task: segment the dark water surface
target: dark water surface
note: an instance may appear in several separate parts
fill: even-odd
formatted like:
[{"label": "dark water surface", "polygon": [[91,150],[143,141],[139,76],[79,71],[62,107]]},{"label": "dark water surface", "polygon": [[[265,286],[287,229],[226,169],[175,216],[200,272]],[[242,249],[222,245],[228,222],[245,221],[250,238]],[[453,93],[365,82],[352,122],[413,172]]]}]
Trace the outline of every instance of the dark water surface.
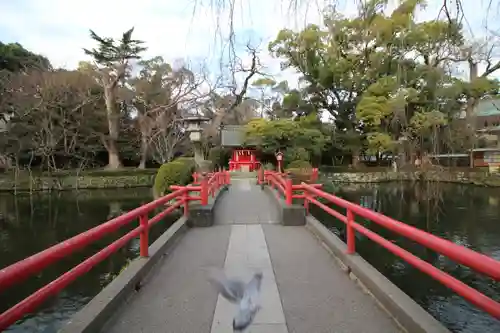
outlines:
[{"label": "dark water surface", "polygon": [[[152,200],[151,189],[147,188],[135,189],[103,190],[81,190],[77,192],[39,193],[31,196],[25,195],[0,194],[0,213],[2,217],[0,221],[0,269],[102,223],[113,217],[137,207]],[[68,318],[86,304],[110,282],[130,260],[138,256],[139,250],[139,239],[134,239],[130,243],[71,284],[57,296],[52,298],[39,308],[37,312],[23,318],[5,332],[22,333],[34,332],[55,333]],[[26,281],[0,293],[0,312],[4,311],[60,275],[78,264],[130,230],[136,227],[138,223],[132,223],[129,227],[104,238],[52,266]],[[173,215],[153,226],[150,237],[150,244],[174,222],[178,215]]]},{"label": "dark water surface", "polygon": [[[351,201],[466,247],[500,260],[500,189],[442,183],[414,184],[403,182],[366,185],[353,185],[349,184],[325,186],[337,195]],[[365,259],[453,332],[468,333],[500,333],[500,322],[469,303],[433,279],[417,270],[380,246],[363,236],[356,235],[356,249]],[[450,260],[445,257],[380,227],[374,223],[357,219],[358,222],[362,222],[365,226],[434,265],[495,300],[500,302],[500,284]],[[344,239],[344,225],[315,206],[310,211],[321,221]]]}]

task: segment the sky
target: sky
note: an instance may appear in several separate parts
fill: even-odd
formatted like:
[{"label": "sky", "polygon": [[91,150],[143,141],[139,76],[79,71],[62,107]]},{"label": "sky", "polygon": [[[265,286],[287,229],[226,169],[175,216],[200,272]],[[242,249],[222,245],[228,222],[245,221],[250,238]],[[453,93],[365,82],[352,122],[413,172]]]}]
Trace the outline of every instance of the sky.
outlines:
[{"label": "sky", "polygon": [[[229,33],[229,10],[227,6],[217,11],[207,3],[229,2],[229,0],[71,0],[0,0],[0,42],[19,42],[30,51],[45,55],[54,66],[71,69],[77,67],[79,61],[88,60],[81,49],[95,46],[89,35],[89,28],[102,36],[117,37],[134,25],[134,37],[145,41],[148,49],[144,54],[145,58],[161,55],[169,62],[181,61],[196,66],[202,63],[215,72],[218,68],[221,51],[220,40]],[[248,41],[261,48],[260,59],[267,72],[275,75],[277,79],[297,80],[292,72],[282,73],[279,66],[280,60],[272,57],[267,51],[267,43],[276,37],[279,30],[283,28],[302,29],[307,23],[321,23],[321,9],[334,0],[298,0],[302,5],[290,10],[290,0],[234,0],[234,30],[239,42],[238,52],[240,57],[247,61],[244,45]],[[484,33],[484,13],[488,13],[490,28],[496,30],[492,25],[498,13],[498,5],[488,8],[488,0],[463,0],[468,29],[476,36]],[[419,19],[431,19],[436,18],[443,0],[430,0],[426,10],[419,13]],[[336,8],[345,15],[353,15],[356,11],[356,0],[336,0]],[[393,7],[398,0],[389,0]]]}]

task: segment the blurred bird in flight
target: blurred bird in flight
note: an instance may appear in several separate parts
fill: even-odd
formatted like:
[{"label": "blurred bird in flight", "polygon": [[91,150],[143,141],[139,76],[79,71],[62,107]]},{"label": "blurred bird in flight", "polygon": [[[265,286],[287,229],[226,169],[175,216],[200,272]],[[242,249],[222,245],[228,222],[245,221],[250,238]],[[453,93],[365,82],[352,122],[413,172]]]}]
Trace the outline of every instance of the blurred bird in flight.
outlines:
[{"label": "blurred bird in flight", "polygon": [[250,281],[246,284],[241,280],[233,278],[228,278],[223,272],[213,270],[208,278],[213,284],[220,294],[230,302],[234,304],[238,304],[238,310],[233,320],[233,330],[237,331],[241,331],[248,327],[252,322],[257,312],[260,308],[258,301],[258,297],[260,293],[261,282],[263,277],[262,271],[255,273]]}]

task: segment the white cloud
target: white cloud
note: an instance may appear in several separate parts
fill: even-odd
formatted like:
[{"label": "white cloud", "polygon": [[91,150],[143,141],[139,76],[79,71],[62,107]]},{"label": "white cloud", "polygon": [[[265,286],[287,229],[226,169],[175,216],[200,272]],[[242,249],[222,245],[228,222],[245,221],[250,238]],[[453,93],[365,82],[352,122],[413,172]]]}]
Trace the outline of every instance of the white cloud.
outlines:
[{"label": "white cloud", "polygon": [[[291,70],[280,71],[280,60],[272,57],[267,51],[267,44],[284,28],[300,29],[310,23],[321,24],[322,8],[333,3],[338,11],[347,16],[356,14],[358,0],[216,0],[123,0],[24,0],[20,1],[0,0],[0,42],[18,42],[31,51],[47,56],[55,67],[75,68],[79,61],[87,59],[82,49],[95,46],[89,36],[89,28],[101,36],[120,37],[121,33],[134,26],[134,38],[144,40],[148,48],[144,57],[162,56],[172,64],[180,59],[195,66],[205,62],[211,72],[211,78],[216,79],[221,51],[221,43],[226,41],[230,28],[230,7],[226,6],[217,11],[209,4],[234,2],[233,22],[238,46],[238,55],[247,65],[250,59],[245,52],[244,45],[250,41],[261,46],[260,59],[265,71],[272,74],[277,81],[287,80],[292,88],[298,86],[298,75]],[[499,31],[499,5],[490,6],[490,0],[463,0],[463,9],[465,16],[464,25],[468,33],[477,39],[492,33],[487,30]],[[417,20],[427,20],[437,18],[442,6],[442,0],[429,0],[426,10],[418,13]],[[389,10],[394,9],[401,0],[389,0]],[[325,112],[324,119],[328,118]]]},{"label": "white cloud", "polygon": [[[227,2],[231,0],[143,0],[139,2],[135,0],[87,0],[83,1],[51,0],[34,0],[12,1],[0,1],[0,42],[19,42],[28,49],[46,55],[55,66],[75,68],[80,60],[86,59],[82,49],[94,46],[89,36],[88,29],[94,29],[99,35],[117,37],[128,28],[135,26],[134,38],[145,40],[148,47],[145,56],[162,56],[168,61],[172,62],[180,58],[190,62],[206,61],[214,67],[221,50],[220,43],[229,30],[229,7],[225,7],[217,13],[207,3]],[[280,75],[279,59],[273,59],[267,52],[267,44],[283,27],[300,28],[309,23],[321,23],[321,10],[326,4],[337,2],[336,8],[343,13],[348,15],[356,12],[357,0],[323,0],[295,1],[302,5],[297,8],[290,8],[291,0],[234,0],[234,29],[240,44],[244,44],[248,38],[259,43],[264,51],[261,56],[262,61],[269,71]],[[477,34],[484,31],[481,26],[489,2],[485,0],[471,1],[463,1],[468,23]],[[435,18],[439,10],[442,0],[431,0],[427,10],[418,16],[424,19]],[[490,30],[498,11],[496,6],[488,11]],[[290,73],[283,73],[282,78],[290,78]],[[393,6],[399,1],[391,0]],[[245,49],[240,47],[241,53]]]}]

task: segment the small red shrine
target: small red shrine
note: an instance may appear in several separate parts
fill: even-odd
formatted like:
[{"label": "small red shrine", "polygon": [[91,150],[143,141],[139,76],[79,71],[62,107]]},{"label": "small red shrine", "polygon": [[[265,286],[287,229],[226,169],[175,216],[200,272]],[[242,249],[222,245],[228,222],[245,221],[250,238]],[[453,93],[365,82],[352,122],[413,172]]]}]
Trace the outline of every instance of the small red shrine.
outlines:
[{"label": "small red shrine", "polygon": [[256,159],[255,150],[251,149],[234,149],[232,155],[232,156],[229,162],[229,171],[242,171],[251,172],[260,169],[260,162]]},{"label": "small red shrine", "polygon": [[260,161],[258,161],[255,148],[254,150],[255,145],[244,143],[244,126],[234,125],[223,125],[220,130],[221,140],[221,146],[225,148],[232,148],[232,156],[229,162],[229,171],[236,171],[251,172],[259,169],[261,165]]}]

